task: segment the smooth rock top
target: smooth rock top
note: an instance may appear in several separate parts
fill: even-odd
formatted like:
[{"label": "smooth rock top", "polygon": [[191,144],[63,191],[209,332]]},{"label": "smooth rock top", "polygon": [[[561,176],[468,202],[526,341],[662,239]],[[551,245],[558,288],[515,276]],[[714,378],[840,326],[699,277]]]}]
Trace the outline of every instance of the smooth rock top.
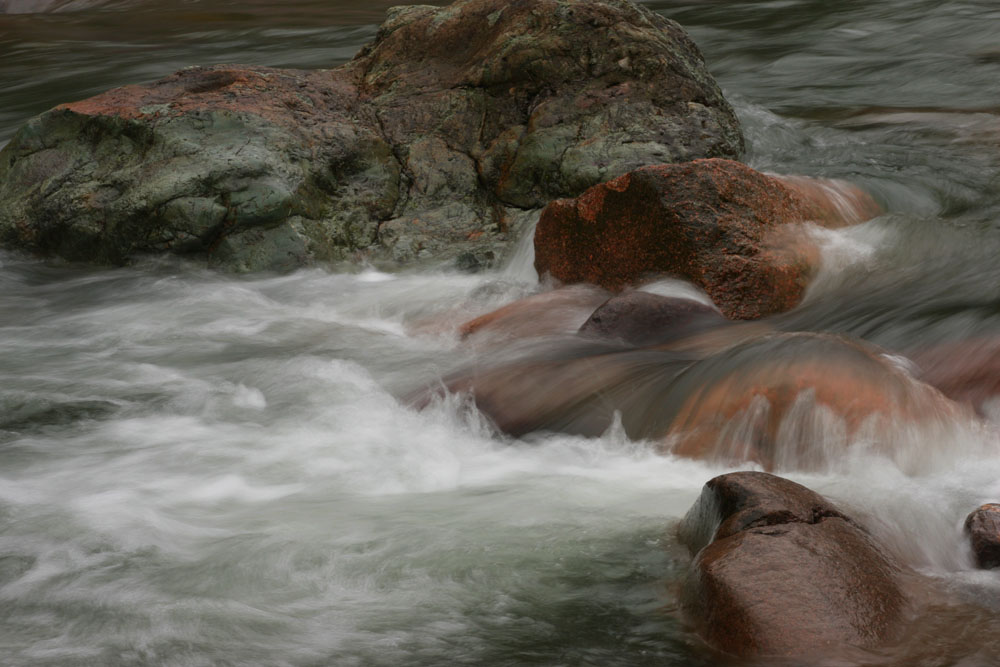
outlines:
[{"label": "smooth rock top", "polygon": [[[966,409],[946,398],[934,388],[914,379],[880,349],[866,342],[833,334],[806,332],[774,332],[744,340],[689,368],[671,389],[681,405],[673,415],[667,441],[671,454],[731,464],[753,461],[769,470],[819,470],[842,455],[843,447],[854,445],[856,436],[862,432],[872,449],[898,461],[914,456],[912,441],[897,436],[901,425],[938,426],[968,416]],[[843,438],[827,438],[831,428],[842,429]]]},{"label": "smooth rock top", "polygon": [[720,476],[707,481],[699,499],[686,515],[677,529],[679,537],[693,555],[712,542],[752,528],[793,522],[811,524],[824,518],[835,517],[853,524],[852,520],[844,515],[822,496],[808,488],[781,477],[761,472],[740,472]]},{"label": "smooth rock top", "polygon": [[478,335],[494,337],[498,339],[521,338],[574,333],[595,309],[609,298],[610,292],[594,286],[582,284],[565,287],[528,296],[466,322],[458,328],[462,339]]},{"label": "smooth rock top", "polygon": [[469,270],[496,263],[551,198],[577,195],[588,187],[644,165],[714,156],[738,157],[743,145],[738,123],[693,43],[677,24],[627,0],[461,0],[445,8],[418,6],[392,9],[376,37],[352,62],[334,70],[312,72],[236,66],[187,69],[152,84],[125,87],[57,108],[31,120],[0,153],[0,246],[85,261],[120,264],[136,253],[168,252],[204,257],[217,266],[238,270],[291,268],[312,262],[366,259],[390,263],[450,260]]},{"label": "smooth rock top", "polygon": [[723,324],[727,321],[715,308],[691,299],[665,296],[642,291],[628,291],[610,298],[599,306],[579,329],[580,336],[599,339],[618,340],[631,345],[640,346],[656,344],[689,335],[699,330]]},{"label": "smooth rock top", "polygon": [[877,647],[897,638],[911,603],[901,585],[902,568],[866,532],[819,495],[791,481],[763,473],[738,472],[711,479],[681,525],[681,538],[697,554],[685,595],[685,610],[701,635],[714,647],[739,656],[779,656],[828,659],[841,652]]}]

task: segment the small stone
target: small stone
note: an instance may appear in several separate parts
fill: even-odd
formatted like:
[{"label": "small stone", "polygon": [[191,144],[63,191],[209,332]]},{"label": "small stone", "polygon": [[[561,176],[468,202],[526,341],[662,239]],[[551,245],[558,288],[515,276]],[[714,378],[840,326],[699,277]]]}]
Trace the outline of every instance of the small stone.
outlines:
[{"label": "small stone", "polygon": [[1000,504],[990,504],[983,505],[968,515],[965,524],[965,531],[969,536],[976,565],[980,568],[989,569],[1000,567]]}]

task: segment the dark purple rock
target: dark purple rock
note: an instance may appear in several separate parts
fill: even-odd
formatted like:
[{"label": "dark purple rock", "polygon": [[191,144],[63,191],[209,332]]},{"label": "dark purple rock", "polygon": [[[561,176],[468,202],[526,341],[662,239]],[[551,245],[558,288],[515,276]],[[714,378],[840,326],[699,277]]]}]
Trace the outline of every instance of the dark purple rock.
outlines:
[{"label": "dark purple rock", "polygon": [[605,339],[617,339],[636,346],[652,345],[709,327],[725,323],[726,319],[714,308],[690,299],[671,297],[640,291],[629,291],[611,298],[597,308],[579,330],[580,334],[587,337]]}]

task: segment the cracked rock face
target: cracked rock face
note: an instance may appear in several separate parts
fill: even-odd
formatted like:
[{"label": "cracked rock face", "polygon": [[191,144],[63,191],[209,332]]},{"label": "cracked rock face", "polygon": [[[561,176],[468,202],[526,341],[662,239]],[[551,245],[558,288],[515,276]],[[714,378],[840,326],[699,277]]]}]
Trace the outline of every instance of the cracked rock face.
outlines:
[{"label": "cracked rock face", "polygon": [[740,155],[743,140],[735,116],[706,70],[697,48],[677,24],[627,0],[525,0],[461,0],[448,7],[415,6],[392,9],[374,41],[342,68],[315,72],[234,66],[186,69],[154,83],[116,89],[86,100],[63,105],[30,120],[0,154],[0,244],[45,255],[114,264],[140,253],[170,252],[208,258],[210,264],[233,270],[288,269],[315,261],[369,260],[389,264],[448,260],[470,270],[497,262],[550,199],[577,195],[590,186],[648,164]]},{"label": "cracked rock face", "polygon": [[766,473],[738,471],[711,479],[679,527],[679,537],[696,556],[685,595],[685,610],[702,636],[714,647],[739,656],[787,656],[827,658],[841,650],[876,647],[897,637],[911,604],[901,584],[904,569],[868,535],[866,531],[821,496],[796,483]]}]

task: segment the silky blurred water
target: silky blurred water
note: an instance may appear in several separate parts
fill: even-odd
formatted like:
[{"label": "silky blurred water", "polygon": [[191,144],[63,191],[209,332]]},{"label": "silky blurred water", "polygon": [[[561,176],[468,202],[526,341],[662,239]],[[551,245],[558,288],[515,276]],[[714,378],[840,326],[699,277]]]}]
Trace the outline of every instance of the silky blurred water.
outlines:
[{"label": "silky blurred water", "polygon": [[[676,612],[675,587],[689,560],[671,532],[707,480],[726,467],[660,455],[651,443],[629,441],[617,427],[597,439],[545,434],[524,441],[500,436],[461,397],[449,396],[418,412],[399,398],[486,354],[458,341],[457,324],[538,289],[524,253],[505,271],[476,276],[428,272],[336,274],[319,267],[281,276],[228,277],[175,261],[145,261],[122,269],[88,269],[0,254],[0,665],[727,665],[685,629]],[[650,6],[688,27],[745,125],[751,166],[775,172],[846,178],[874,192],[890,213],[847,231],[815,231],[825,263],[802,307],[772,322],[785,330],[837,332],[861,337],[895,351],[1000,332],[1000,229],[1000,131],[998,10],[989,2],[730,1],[652,2]],[[33,113],[122,84],[149,80],[188,65],[235,62],[309,68],[337,66],[373,36],[386,3],[307,0],[285,3],[0,0],[0,143]],[[997,579],[972,570],[960,523],[982,501],[1000,501],[999,441],[993,424],[963,418],[929,429],[899,423],[892,436],[906,454],[889,457],[862,446],[838,447],[820,471],[781,470],[858,514],[906,562],[947,585],[1000,609]],[[924,664],[956,664],[964,657],[953,650]],[[840,441],[832,426],[819,434],[817,447]]]}]

